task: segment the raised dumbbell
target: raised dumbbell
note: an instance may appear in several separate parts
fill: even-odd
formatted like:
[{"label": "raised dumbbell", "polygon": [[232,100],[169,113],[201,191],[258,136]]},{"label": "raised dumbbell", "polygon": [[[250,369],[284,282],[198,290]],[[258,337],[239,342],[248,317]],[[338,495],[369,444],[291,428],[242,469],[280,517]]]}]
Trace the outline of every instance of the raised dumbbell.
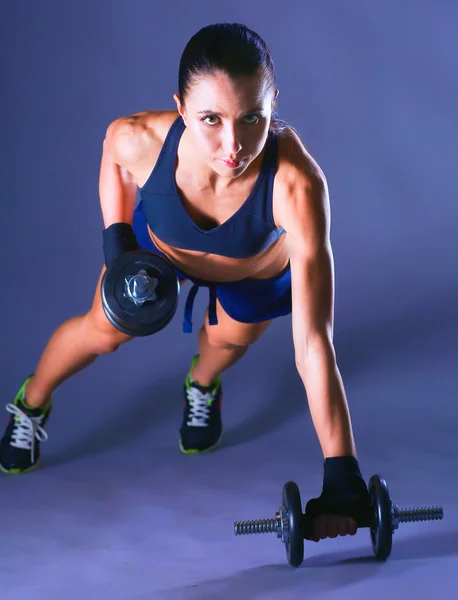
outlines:
[{"label": "raised dumbbell", "polygon": [[[386,481],[378,475],[373,475],[370,479],[368,484],[372,513],[370,522],[361,524],[358,528],[369,527],[373,552],[376,559],[383,561],[387,559],[391,553],[393,532],[398,528],[400,523],[437,520],[443,519],[443,508],[439,506],[400,509],[397,505],[392,503]],[[304,555],[304,536],[304,532],[310,529],[309,517],[302,513],[302,504],[298,485],[292,481],[288,481],[283,487],[282,505],[274,518],[252,521],[239,521],[234,523],[234,532],[236,536],[263,533],[276,533],[278,538],[285,544],[287,559],[289,564],[294,567],[298,567],[302,564]]]},{"label": "raised dumbbell", "polygon": [[172,319],[176,311],[180,288],[178,279],[172,263],[167,259],[151,252],[139,250],[126,253],[121,256],[110,264],[104,274],[101,284],[102,306],[109,321],[120,331],[131,336],[147,336],[155,333],[164,328]]}]

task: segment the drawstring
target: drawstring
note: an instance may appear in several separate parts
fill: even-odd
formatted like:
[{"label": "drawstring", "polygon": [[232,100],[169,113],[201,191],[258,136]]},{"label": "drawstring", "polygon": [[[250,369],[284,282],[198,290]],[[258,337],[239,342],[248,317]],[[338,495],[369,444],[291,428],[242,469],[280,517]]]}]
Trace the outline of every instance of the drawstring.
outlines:
[{"label": "drawstring", "polygon": [[[183,333],[192,333],[192,311],[195,298],[199,288],[203,286],[201,284],[194,283],[187,297],[185,305],[183,327]],[[212,284],[207,284],[203,287],[209,287],[209,325],[214,325],[218,324],[216,309],[216,285]]]}]

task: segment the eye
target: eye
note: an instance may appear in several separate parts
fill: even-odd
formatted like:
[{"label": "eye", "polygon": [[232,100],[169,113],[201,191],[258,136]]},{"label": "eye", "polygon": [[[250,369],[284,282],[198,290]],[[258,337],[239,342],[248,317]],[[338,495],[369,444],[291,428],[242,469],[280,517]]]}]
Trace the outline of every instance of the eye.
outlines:
[{"label": "eye", "polygon": [[257,124],[260,120],[261,117],[259,115],[255,114],[250,114],[252,115],[248,115],[243,119],[250,124]]},{"label": "eye", "polygon": [[217,123],[209,123],[208,121],[209,119],[213,119],[217,120],[218,117],[214,115],[208,115],[201,120],[206,123],[206,124],[210,126],[213,126]]},{"label": "eye", "polygon": [[[255,125],[260,122],[261,116],[256,114],[251,114],[244,117],[244,122],[250,125]],[[218,122],[218,117],[215,115],[207,115],[200,120],[213,128]],[[213,122],[209,121],[212,120]]]}]

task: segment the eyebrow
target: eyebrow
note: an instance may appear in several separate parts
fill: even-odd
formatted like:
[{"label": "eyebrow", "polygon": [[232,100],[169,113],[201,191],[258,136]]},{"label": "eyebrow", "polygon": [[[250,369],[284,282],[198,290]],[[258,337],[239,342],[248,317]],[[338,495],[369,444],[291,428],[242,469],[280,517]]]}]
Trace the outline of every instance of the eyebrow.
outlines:
[{"label": "eyebrow", "polygon": [[[200,111],[196,114],[207,115],[212,115],[220,117],[222,116],[222,113],[220,113],[206,109],[207,110]],[[262,112],[263,108],[261,107],[251,108],[250,110],[245,112],[244,115],[246,115],[257,112]]]}]

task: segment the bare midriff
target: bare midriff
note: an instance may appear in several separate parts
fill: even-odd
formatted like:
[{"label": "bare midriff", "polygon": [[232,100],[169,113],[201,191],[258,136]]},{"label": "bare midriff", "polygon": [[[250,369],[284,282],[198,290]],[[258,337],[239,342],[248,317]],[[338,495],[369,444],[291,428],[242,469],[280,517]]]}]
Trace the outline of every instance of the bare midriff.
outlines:
[{"label": "bare midriff", "polygon": [[230,258],[218,255],[193,251],[171,247],[157,238],[148,226],[150,237],[157,248],[167,256],[176,267],[191,277],[209,281],[227,282],[245,279],[264,279],[275,277],[287,266],[289,259],[285,241],[285,234],[276,240],[271,246],[261,253],[252,257],[241,259]]}]

